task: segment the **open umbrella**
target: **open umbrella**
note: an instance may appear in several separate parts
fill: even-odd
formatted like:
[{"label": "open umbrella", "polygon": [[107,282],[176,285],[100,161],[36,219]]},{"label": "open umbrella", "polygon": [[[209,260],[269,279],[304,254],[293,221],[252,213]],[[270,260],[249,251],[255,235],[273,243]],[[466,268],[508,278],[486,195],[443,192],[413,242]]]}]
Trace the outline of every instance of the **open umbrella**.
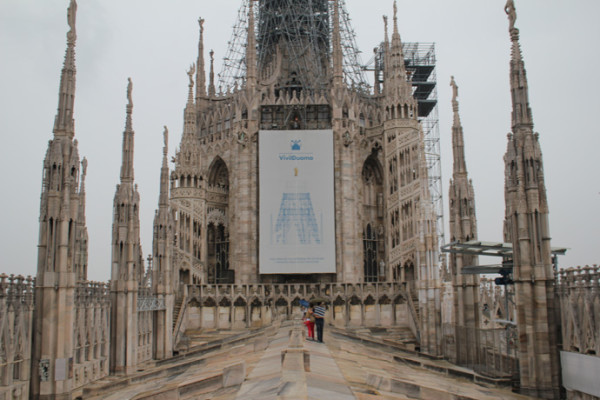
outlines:
[{"label": "open umbrella", "polygon": [[311,302],[315,304],[318,304],[322,302],[326,303],[327,305],[330,301],[330,299],[322,297],[317,297],[310,299],[310,303]]},{"label": "open umbrella", "polygon": [[309,306],[309,302],[303,299],[302,298],[299,302],[300,306],[303,307],[307,307]]}]

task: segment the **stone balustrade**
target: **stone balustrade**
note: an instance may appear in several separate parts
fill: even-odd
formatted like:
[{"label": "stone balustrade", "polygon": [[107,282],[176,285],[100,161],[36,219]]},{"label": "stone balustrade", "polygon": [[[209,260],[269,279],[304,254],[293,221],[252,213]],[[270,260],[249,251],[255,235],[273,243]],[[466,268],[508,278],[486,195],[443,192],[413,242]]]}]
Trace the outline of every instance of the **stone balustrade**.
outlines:
[{"label": "stone balustrade", "polygon": [[74,310],[73,375],[73,387],[77,388],[107,376],[109,372],[110,322],[111,305],[110,296],[110,283],[89,281],[78,281],[75,287],[74,302],[73,306]]},{"label": "stone balustrade", "polygon": [[562,338],[562,350],[589,355],[600,356],[600,267],[596,265],[582,267],[563,269],[557,272],[556,283],[556,292],[559,300]]},{"label": "stone balustrade", "polygon": [[370,283],[256,284],[188,285],[188,303],[184,325],[188,329],[239,329],[269,325],[274,319],[286,319],[301,311],[300,300],[323,300],[328,306],[327,322],[337,326],[390,326],[399,325],[408,326],[409,315],[405,285],[394,282]]},{"label": "stone balustrade", "polygon": [[33,295],[35,283],[35,279],[30,276],[25,277],[21,275],[14,276],[14,274],[8,275],[4,274],[0,274],[0,299],[8,303],[18,302],[21,303],[25,303],[29,305],[33,305]]},{"label": "stone balustrade", "polygon": [[29,399],[29,382],[31,375],[31,349],[33,325],[34,295],[35,279],[30,277],[0,274],[0,328],[0,378],[0,398],[23,399]]}]

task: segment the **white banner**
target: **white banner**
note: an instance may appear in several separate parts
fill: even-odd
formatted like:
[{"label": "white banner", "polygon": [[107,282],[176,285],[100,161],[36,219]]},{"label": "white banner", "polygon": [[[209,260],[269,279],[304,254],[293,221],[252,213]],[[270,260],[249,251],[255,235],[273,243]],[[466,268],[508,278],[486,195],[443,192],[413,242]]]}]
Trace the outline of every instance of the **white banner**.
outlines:
[{"label": "white banner", "polygon": [[290,131],[259,131],[259,210],[260,214],[259,261],[259,269],[261,274],[316,273],[335,273],[335,237],[333,155],[333,130],[321,130],[307,131],[294,130]]},{"label": "white banner", "polygon": [[600,357],[565,351],[560,351],[562,378],[562,385],[569,390],[582,392],[596,397],[600,397],[600,380],[598,380],[600,368]]}]

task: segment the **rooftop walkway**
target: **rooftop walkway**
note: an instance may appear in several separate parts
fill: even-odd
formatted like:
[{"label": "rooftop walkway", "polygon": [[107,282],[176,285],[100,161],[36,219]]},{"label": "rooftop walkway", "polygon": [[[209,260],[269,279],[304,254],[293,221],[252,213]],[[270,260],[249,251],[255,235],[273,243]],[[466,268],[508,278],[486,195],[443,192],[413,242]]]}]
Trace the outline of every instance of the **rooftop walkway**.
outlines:
[{"label": "rooftop walkway", "polygon": [[151,364],[133,376],[108,378],[87,388],[83,393],[84,399],[137,399],[142,400],[191,399],[238,400],[303,399],[330,400],[431,399],[449,400],[524,399],[529,398],[512,393],[508,388],[476,383],[472,373],[443,361],[420,356],[413,352],[405,352],[393,346],[388,347],[326,326],[324,343],[309,341],[304,338],[305,329],[300,320],[283,322],[264,329],[237,333],[199,332],[192,336],[188,352],[172,359]]}]

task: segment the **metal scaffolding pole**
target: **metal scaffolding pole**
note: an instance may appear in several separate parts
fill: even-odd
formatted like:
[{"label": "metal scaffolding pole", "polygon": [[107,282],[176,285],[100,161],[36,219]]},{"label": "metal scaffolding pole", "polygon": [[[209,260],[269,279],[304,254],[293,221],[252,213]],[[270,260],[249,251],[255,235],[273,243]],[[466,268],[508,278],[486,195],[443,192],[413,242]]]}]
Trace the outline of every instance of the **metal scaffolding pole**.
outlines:
[{"label": "metal scaffolding pole", "polygon": [[[267,66],[277,55],[276,51],[284,51],[290,69],[294,70],[301,86],[305,89],[323,89],[328,81],[332,50],[333,12],[333,2],[328,0],[259,0],[254,8],[255,16],[255,30],[257,37],[257,57],[260,70]],[[218,76],[219,85],[224,89],[244,85],[246,70],[246,52],[249,0],[244,0],[241,5],[224,60],[222,69]],[[340,18],[340,31],[343,59],[344,78],[347,84],[368,90],[369,86],[363,70],[359,52],[344,0],[339,0]]]}]

